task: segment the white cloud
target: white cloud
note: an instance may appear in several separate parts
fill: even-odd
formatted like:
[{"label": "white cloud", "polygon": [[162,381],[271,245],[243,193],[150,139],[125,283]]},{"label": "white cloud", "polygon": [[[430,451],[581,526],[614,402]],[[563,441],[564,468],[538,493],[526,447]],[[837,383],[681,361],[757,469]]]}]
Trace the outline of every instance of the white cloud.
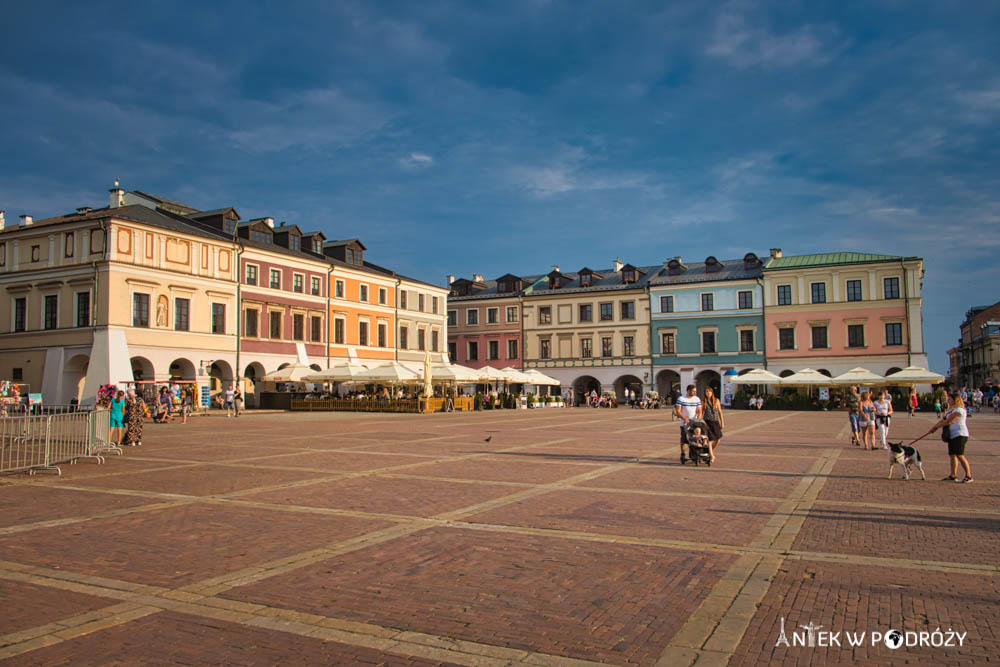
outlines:
[{"label": "white cloud", "polygon": [[435,160],[431,155],[420,152],[412,152],[407,156],[399,159],[399,163],[405,168],[425,168],[434,164]]},{"label": "white cloud", "polygon": [[783,34],[774,34],[765,27],[750,24],[744,15],[731,10],[722,13],[716,21],[710,43],[706,50],[706,54],[726,60],[737,67],[746,68],[759,66],[768,68],[796,66],[802,64],[823,64],[834,58],[843,47],[839,39],[839,31],[833,26],[808,24]]}]

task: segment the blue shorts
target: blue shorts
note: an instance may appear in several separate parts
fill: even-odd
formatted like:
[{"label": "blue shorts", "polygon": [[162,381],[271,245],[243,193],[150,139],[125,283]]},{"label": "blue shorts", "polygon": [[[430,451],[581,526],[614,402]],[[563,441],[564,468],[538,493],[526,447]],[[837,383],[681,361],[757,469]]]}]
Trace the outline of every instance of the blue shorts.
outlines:
[{"label": "blue shorts", "polygon": [[123,415],[110,415],[110,428],[124,428],[123,421]]},{"label": "blue shorts", "polygon": [[849,414],[849,418],[852,432],[855,433],[859,432],[859,414]]}]

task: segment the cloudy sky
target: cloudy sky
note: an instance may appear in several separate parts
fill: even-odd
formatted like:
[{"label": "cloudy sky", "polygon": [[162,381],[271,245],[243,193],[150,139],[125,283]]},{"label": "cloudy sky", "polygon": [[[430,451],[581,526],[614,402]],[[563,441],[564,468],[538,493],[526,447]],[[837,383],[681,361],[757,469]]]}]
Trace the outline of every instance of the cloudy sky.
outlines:
[{"label": "cloudy sky", "polygon": [[0,209],[42,217],[104,202],[112,180],[206,208],[234,205],[244,218],[267,215],[336,237],[363,237],[371,260],[430,282],[443,283],[444,275],[527,273],[608,265],[615,258],[652,265],[674,255],[736,257],[778,246],[788,255],[849,249],[925,258],[924,326],[933,368],[943,371],[967,307],[999,300],[996,260],[1000,245],[1000,4],[984,2],[627,2],[548,1],[442,2],[6,3],[0,53]]}]

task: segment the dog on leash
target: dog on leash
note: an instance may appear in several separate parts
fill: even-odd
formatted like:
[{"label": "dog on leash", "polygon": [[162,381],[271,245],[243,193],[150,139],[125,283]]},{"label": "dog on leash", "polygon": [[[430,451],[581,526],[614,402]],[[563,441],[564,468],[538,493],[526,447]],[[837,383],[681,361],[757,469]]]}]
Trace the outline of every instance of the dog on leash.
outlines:
[{"label": "dog on leash", "polygon": [[919,471],[923,480],[926,480],[919,451],[915,448],[911,446],[904,446],[902,442],[895,443],[889,442],[889,458],[890,462],[889,479],[892,479],[894,467],[898,464],[902,466],[904,474],[903,480],[908,480],[910,477],[910,467],[915,466]]}]

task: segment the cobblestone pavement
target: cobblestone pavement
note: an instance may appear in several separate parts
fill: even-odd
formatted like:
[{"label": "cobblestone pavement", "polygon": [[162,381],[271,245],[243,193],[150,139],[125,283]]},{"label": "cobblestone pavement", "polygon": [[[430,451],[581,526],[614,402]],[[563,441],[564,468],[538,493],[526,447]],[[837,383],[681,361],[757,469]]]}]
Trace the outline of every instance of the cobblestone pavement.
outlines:
[{"label": "cobblestone pavement", "polygon": [[[666,411],[541,409],[442,415],[270,414],[192,419],[187,425],[147,425],[145,443],[101,464],[63,465],[63,475],[0,476],[0,658],[13,664],[365,664],[560,665],[600,663],[653,665],[844,664],[970,664],[997,659],[1000,642],[1000,414],[973,415],[968,451],[976,482],[948,484],[945,447],[935,435],[919,442],[928,481],[888,479],[888,454],[850,447],[845,414],[728,411],[726,436],[712,468],[678,465],[677,426]],[[896,416],[891,439],[911,439],[925,432],[934,418]],[[904,632],[904,646],[894,650],[870,633]],[[934,646],[932,639],[956,639],[936,631],[965,633],[961,646]],[[852,647],[846,635],[869,633]]]}]

